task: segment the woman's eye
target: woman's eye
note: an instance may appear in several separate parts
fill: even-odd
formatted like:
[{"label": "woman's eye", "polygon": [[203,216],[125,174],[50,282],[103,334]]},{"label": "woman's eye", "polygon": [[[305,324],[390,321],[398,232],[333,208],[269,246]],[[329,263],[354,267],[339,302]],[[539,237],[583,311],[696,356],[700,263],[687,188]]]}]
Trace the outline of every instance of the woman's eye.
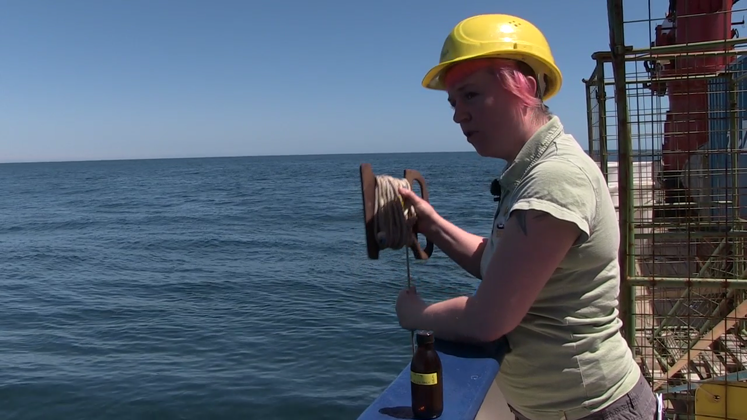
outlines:
[{"label": "woman's eye", "polygon": [[[479,95],[475,92],[467,92],[462,95],[462,96],[465,100],[469,100]],[[450,107],[452,110],[454,109],[456,105],[456,101],[450,101]]]}]

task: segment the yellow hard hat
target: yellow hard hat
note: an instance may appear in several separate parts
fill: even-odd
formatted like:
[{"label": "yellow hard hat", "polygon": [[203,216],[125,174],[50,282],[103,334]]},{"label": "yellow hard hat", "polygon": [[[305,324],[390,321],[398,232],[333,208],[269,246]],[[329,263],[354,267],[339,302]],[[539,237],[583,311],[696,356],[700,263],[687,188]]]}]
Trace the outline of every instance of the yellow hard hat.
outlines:
[{"label": "yellow hard hat", "polygon": [[546,75],[547,83],[543,93],[543,99],[547,100],[558,92],[562,84],[562,75],[554,60],[548,43],[542,32],[530,22],[514,16],[502,14],[484,14],[467,18],[457,24],[443,43],[439,63],[428,72],[421,83],[424,87],[437,90],[445,90],[443,79],[444,72],[453,64],[470,59],[492,57],[517,60],[526,63],[541,78]]}]

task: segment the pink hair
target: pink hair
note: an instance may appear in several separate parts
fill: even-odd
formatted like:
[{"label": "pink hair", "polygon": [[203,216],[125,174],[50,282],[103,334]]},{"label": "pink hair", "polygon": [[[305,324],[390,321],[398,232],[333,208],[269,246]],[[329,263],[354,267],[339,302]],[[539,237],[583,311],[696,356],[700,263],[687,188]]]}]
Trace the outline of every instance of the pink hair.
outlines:
[{"label": "pink hair", "polygon": [[446,74],[444,80],[446,87],[450,88],[460,81],[477,71],[488,70],[495,73],[503,87],[506,90],[517,98],[521,104],[531,109],[543,110],[543,104],[532,89],[527,75],[520,70],[517,61],[493,58],[483,58],[479,59],[468,60],[455,65]]}]

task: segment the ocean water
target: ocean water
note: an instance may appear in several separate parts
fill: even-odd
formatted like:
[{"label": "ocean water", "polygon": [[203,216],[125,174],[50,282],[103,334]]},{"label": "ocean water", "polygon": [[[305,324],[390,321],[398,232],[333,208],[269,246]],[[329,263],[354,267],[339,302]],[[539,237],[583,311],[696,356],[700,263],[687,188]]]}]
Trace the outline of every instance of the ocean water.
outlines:
[{"label": "ocean water", "polygon": [[[410,360],[410,334],[398,327],[393,305],[399,290],[406,285],[405,251],[385,250],[379,260],[369,260],[366,255],[358,165],[371,162],[375,173],[401,176],[404,168],[418,169],[425,177],[434,207],[444,216],[473,233],[488,235],[495,206],[489,191],[490,181],[501,172],[501,162],[481,158],[472,153],[229,158],[16,164],[0,165],[0,371],[0,419],[354,419],[378,396]],[[411,260],[414,279],[426,299],[441,299],[472,292],[477,283],[437,249],[427,262]]]}]

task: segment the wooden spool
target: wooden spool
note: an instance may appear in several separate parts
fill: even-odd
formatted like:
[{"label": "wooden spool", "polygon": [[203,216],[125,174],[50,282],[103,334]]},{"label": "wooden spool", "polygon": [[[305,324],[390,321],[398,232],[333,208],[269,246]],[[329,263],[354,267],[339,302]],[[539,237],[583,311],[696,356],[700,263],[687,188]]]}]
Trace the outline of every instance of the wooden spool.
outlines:
[{"label": "wooden spool", "polygon": [[[376,238],[374,214],[375,210],[376,194],[376,178],[370,164],[365,163],[360,165],[360,177],[364,212],[364,216],[367,250],[369,259],[378,259],[381,249]],[[415,259],[426,260],[432,255],[434,244],[426,238],[426,245],[424,249],[420,246],[416,230],[414,228],[412,234],[414,238],[413,245],[410,246]],[[404,177],[414,190],[414,181],[420,185],[421,192],[421,196],[424,200],[429,201],[428,190],[424,179],[418,171],[407,169],[404,172]]]}]

